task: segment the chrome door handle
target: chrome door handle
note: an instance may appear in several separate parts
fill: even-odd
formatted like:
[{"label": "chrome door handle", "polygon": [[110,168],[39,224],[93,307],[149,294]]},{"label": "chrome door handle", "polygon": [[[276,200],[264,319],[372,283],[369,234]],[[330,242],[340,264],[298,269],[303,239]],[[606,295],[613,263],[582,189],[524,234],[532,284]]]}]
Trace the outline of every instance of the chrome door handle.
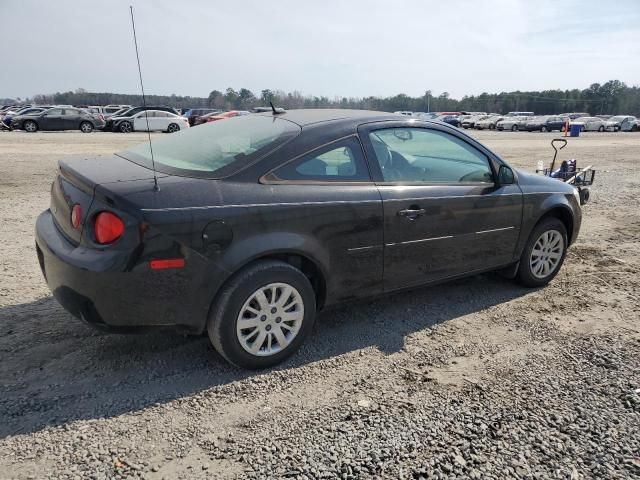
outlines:
[{"label": "chrome door handle", "polygon": [[410,219],[414,219],[425,214],[426,210],[422,208],[417,208],[419,209],[409,209],[401,210],[397,212],[399,216],[406,217]]}]

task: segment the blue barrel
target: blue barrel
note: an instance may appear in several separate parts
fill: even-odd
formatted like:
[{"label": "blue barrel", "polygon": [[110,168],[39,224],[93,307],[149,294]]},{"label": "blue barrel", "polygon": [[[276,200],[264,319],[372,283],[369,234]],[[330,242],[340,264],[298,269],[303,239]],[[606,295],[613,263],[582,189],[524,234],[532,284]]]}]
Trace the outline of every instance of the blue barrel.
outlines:
[{"label": "blue barrel", "polygon": [[582,126],[574,124],[570,126],[570,137],[579,137]]}]

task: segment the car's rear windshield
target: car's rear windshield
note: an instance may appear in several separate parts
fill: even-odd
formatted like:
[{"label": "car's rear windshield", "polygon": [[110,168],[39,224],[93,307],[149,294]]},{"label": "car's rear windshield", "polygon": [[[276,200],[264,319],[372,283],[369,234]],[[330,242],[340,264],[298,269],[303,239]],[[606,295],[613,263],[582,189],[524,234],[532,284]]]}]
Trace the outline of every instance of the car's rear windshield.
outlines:
[{"label": "car's rear windshield", "polygon": [[[258,115],[246,115],[213,122],[187,129],[178,133],[152,138],[151,142],[156,170],[160,172],[177,175],[210,178],[220,178],[233,174],[279,147],[299,134],[302,129],[296,124],[280,118]],[[151,151],[148,141],[119,153],[117,155],[151,169]]]}]

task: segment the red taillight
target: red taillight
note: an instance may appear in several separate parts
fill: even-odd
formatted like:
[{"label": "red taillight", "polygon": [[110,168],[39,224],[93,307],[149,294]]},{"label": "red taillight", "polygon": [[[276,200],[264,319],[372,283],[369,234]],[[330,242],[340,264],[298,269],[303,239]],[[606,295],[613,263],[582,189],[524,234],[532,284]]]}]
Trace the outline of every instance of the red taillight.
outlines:
[{"label": "red taillight", "polygon": [[177,268],[183,268],[185,265],[185,258],[176,258],[174,259],[152,260],[150,262],[150,268],[155,270]]},{"label": "red taillight", "polygon": [[124,222],[116,215],[107,211],[102,211],[95,218],[95,237],[97,242],[101,244],[109,244],[114,242],[120,238],[123,235],[125,228]]},{"label": "red taillight", "polygon": [[80,205],[79,204],[75,204],[72,208],[71,215],[71,223],[73,228],[76,229],[80,229],[80,228],[82,224],[82,209]]}]

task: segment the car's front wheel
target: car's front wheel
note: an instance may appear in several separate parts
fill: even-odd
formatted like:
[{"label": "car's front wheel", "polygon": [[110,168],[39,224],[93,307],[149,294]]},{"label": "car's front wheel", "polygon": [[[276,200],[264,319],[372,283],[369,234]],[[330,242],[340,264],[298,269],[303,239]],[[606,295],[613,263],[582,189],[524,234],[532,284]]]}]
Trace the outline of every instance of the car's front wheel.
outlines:
[{"label": "car's front wheel", "polygon": [[264,260],[253,264],[234,275],[230,281],[223,287],[210,311],[207,327],[210,340],[218,352],[230,362],[240,367],[252,369],[266,368],[281,362],[297,350],[311,330],[315,319],[316,307],[315,293],[308,278],[298,269],[282,261]]},{"label": "car's front wheel", "polygon": [[568,245],[568,238],[566,229],[562,221],[556,218],[548,218],[541,221],[533,230],[522,253],[518,270],[517,279],[523,285],[531,287],[540,287],[549,283],[557,274],[563,263]]},{"label": "car's front wheel", "polygon": [[518,126],[514,124],[511,128],[512,131],[516,131],[518,130]]},{"label": "car's front wheel", "polygon": [[604,126],[600,126],[598,129],[598,132],[603,132],[605,131],[605,127]]},{"label": "car's front wheel", "polygon": [[120,124],[118,128],[121,133],[129,133],[133,131],[133,127],[131,123],[126,121]]},{"label": "car's front wheel", "polygon": [[38,130],[38,126],[35,121],[30,120],[26,120],[23,125],[23,129],[27,132],[32,133],[37,131]]},{"label": "car's front wheel", "polygon": [[547,127],[543,125],[541,128],[541,132],[543,132],[543,133],[548,131],[548,128]]},{"label": "car's front wheel", "polygon": [[93,124],[87,121],[80,123],[80,130],[84,133],[91,133],[93,130],[94,129]]},{"label": "car's front wheel", "polygon": [[168,125],[167,130],[168,133],[173,133],[179,131],[180,129],[179,125],[176,124],[176,123],[172,123]]}]

